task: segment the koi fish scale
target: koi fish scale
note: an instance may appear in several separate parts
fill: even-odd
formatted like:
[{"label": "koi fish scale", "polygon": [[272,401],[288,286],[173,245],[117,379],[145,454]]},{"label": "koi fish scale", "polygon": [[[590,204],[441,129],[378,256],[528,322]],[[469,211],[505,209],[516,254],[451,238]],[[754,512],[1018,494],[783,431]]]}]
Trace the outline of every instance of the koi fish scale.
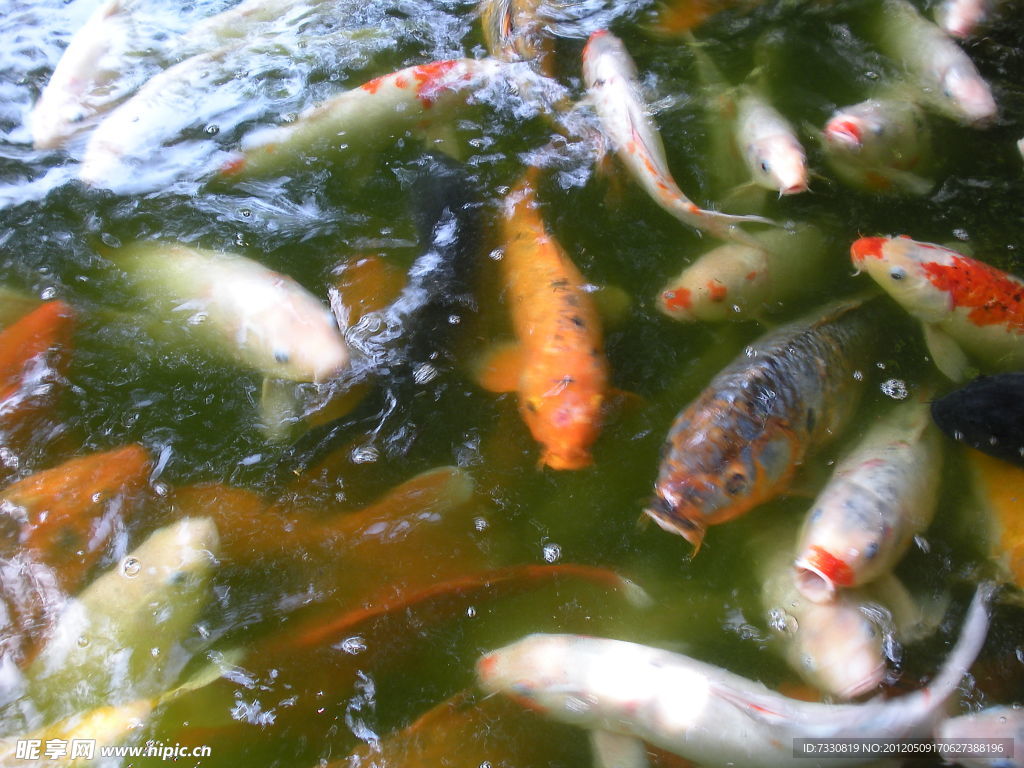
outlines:
[{"label": "koi fish scale", "polygon": [[664,529],[681,535],[699,548],[707,526],[727,521],[784,491],[806,452],[823,443],[849,419],[857,400],[854,371],[866,362],[869,346],[869,318],[854,304],[834,306],[813,322],[802,321],[786,326],[754,343],[737,359],[712,380],[707,389],[676,418],[663,449],[663,459],[655,487],[656,500],[646,512]]}]

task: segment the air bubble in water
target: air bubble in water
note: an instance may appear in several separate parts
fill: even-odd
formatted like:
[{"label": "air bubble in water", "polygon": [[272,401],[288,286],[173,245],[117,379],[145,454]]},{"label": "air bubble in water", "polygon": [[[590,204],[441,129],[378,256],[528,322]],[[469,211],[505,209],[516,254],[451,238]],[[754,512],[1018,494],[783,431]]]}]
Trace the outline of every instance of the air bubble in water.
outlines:
[{"label": "air bubble in water", "polygon": [[124,560],[122,566],[122,572],[125,577],[132,578],[139,574],[141,570],[141,563],[137,558],[129,557]]},{"label": "air bubble in water", "polygon": [[898,400],[902,400],[907,398],[909,393],[906,384],[902,380],[893,378],[887,380],[881,384],[880,388],[883,393],[891,398]]},{"label": "air bubble in water", "polygon": [[557,562],[561,556],[561,549],[559,545],[555,543],[548,543],[543,546],[542,554],[545,561],[549,563]]}]

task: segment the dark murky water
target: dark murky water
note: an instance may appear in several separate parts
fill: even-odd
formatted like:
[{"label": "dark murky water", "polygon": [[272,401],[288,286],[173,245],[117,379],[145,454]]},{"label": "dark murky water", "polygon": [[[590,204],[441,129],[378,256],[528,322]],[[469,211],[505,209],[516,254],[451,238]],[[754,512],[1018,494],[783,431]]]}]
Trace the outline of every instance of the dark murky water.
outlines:
[{"label": "dark murky water", "polygon": [[[595,174],[589,148],[550,149],[551,125],[536,107],[498,89],[482,92],[452,126],[473,183],[485,198],[476,292],[479,308],[453,334],[455,365],[388,402],[380,381],[325,443],[323,427],[293,447],[268,442],[259,425],[260,377],[184,345],[163,342],[145,329],[146,302],[134,295],[112,257],[121,243],[155,238],[243,254],[294,278],[325,301],[336,269],[372,252],[404,270],[425,248],[414,221],[425,146],[411,134],[335,169],[299,168],[288,177],[227,187],[206,184],[207,177],[255,126],[283,121],[326,96],[404,66],[485,52],[472,3],[418,0],[324,2],[315,13],[268,24],[269,45],[230,50],[143,115],[155,132],[139,143],[107,190],[77,180],[87,133],[62,150],[33,151],[25,120],[67,42],[97,3],[3,0],[0,17],[0,284],[31,296],[63,299],[79,311],[67,392],[59,411],[79,454],[140,442],[160,464],[154,499],[129,525],[108,565],[181,509],[167,502],[189,483],[224,483],[276,500],[310,464],[332,454],[334,465],[289,513],[300,528],[359,509],[420,472],[442,465],[459,466],[475,485],[471,500],[444,505],[452,522],[404,547],[363,532],[363,544],[343,541],[221,565],[196,638],[191,669],[234,649],[251,649],[227,679],[161,706],[131,738],[212,746],[202,765],[310,765],[343,757],[360,742],[375,741],[471,682],[478,653],[533,631],[586,632],[663,645],[777,686],[797,681],[776,652],[758,599],[756,534],[800,518],[808,498],[786,497],[710,533],[704,551],[691,563],[684,541],[637,522],[656,475],[660,445],[674,415],[762,329],[755,324],[681,325],[661,317],[653,307],[658,288],[709,245],[655,206],[622,172],[610,180]],[[538,450],[518,415],[514,396],[485,393],[471,378],[476,360],[510,332],[494,262],[496,205],[528,161],[552,168],[540,191],[548,225],[591,283],[621,288],[630,298],[629,309],[608,324],[605,341],[615,387],[638,395],[609,413],[589,469],[560,473],[537,469]],[[772,321],[788,320],[824,301],[869,287],[849,268],[848,245],[859,235],[904,233],[925,241],[959,244],[996,266],[1024,275],[1024,172],[1014,144],[1024,133],[1024,43],[1019,13],[966,46],[1000,103],[1000,119],[982,132],[934,118],[937,185],[923,198],[881,198],[852,190],[831,179],[815,144],[806,143],[817,177],[809,194],[766,202],[766,216],[819,225],[834,259],[806,298],[779,308]],[[837,105],[858,102],[889,67],[852,29],[865,4],[841,2],[813,8],[780,1],[744,14],[727,12],[700,29],[709,54],[735,79],[760,62],[777,105],[798,125],[821,126]],[[609,24],[628,45],[650,95],[677,182],[697,201],[716,201],[726,193],[716,177],[704,96],[685,45],[646,33],[653,9],[640,4],[583,5],[558,27],[557,77],[572,98],[583,96],[579,60],[587,34]],[[490,567],[549,562],[611,567],[644,587],[654,606],[639,610],[608,590],[574,581],[506,596],[480,592],[367,625],[327,646],[287,645],[309,627],[385,597]],[[897,569],[913,592],[928,599],[950,589],[959,608],[986,567],[960,452],[950,445],[936,521]],[[877,348],[875,369],[866,372],[864,402],[852,433],[809,460],[803,484],[814,489],[847,441],[862,433],[900,381],[917,394],[932,374],[916,326],[897,319]],[[178,35],[231,3],[202,0],[182,4],[139,1],[130,80],[134,87],[185,57]],[[1024,623],[1018,610],[1000,610],[984,669],[967,692],[972,704],[1003,703],[991,678],[1024,679]],[[892,676],[912,687],[943,658],[959,626],[947,620],[933,637],[902,650]],[[586,744],[567,728],[549,762],[499,762],[492,765],[589,765]],[[4,736],[37,725],[8,706],[0,719]]]}]

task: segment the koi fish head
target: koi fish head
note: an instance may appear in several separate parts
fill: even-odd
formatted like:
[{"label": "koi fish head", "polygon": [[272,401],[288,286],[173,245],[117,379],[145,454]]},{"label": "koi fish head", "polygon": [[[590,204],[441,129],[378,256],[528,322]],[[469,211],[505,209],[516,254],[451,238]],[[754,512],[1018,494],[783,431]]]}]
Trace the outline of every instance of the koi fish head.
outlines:
[{"label": "koi fish head", "polygon": [[813,606],[801,612],[798,627],[793,638],[804,676],[824,691],[846,698],[858,696],[875,688],[882,682],[886,670],[882,631],[861,609],[856,601],[839,600],[828,604]]},{"label": "koi fish head", "polygon": [[889,238],[879,237],[864,237],[854,242],[851,247],[851,256],[854,266],[860,271],[865,271],[896,301],[908,312],[924,322],[933,323],[942,321],[954,310],[954,302],[951,293],[936,286],[930,277],[930,272],[937,266],[941,267],[950,263],[955,253],[939,246],[918,242],[906,237]]},{"label": "koi fish head", "polygon": [[997,107],[988,85],[969,62],[959,62],[945,69],[940,80],[943,94],[967,120],[974,124],[985,124],[997,115]]},{"label": "koi fish head", "polygon": [[[672,448],[663,463],[655,490],[656,500],[644,511],[664,530],[682,535],[698,551],[708,525],[724,522],[742,514],[771,496],[791,473],[795,448],[785,430],[780,434],[769,424],[763,428],[763,434],[752,441],[737,442],[727,436],[739,434],[743,429],[710,429],[690,428],[686,439]],[[731,419],[735,413],[717,413],[714,419]],[[670,433],[670,446],[674,437]]]},{"label": "koi fish head", "polygon": [[818,545],[807,546],[794,563],[796,585],[800,592],[812,602],[827,603],[834,599],[838,587],[852,586],[855,582],[854,571],[846,560],[833,554],[830,550]]},{"label": "koi fish head", "polygon": [[603,396],[597,393],[582,392],[573,386],[576,382],[567,382],[539,396],[524,398],[522,412],[533,437],[544,446],[541,463],[555,470],[573,470],[583,468],[593,463],[589,448],[596,439],[600,428]]},{"label": "koi fish head", "polygon": [[285,288],[273,303],[254,302],[250,311],[239,319],[241,326],[236,333],[239,354],[248,363],[265,374],[292,381],[324,382],[336,374],[350,362],[349,350],[332,314],[314,298],[296,285],[294,291],[288,290],[289,284],[282,281],[278,288]]},{"label": "koi fish head", "polygon": [[512,644],[486,654],[479,659],[476,665],[477,678],[481,688],[488,693],[499,693],[507,696],[526,708],[542,713],[556,712],[567,708],[565,702],[573,692],[567,689],[565,664],[566,648],[564,638],[554,635],[533,634]]},{"label": "koi fish head", "polygon": [[613,34],[603,29],[591,34],[583,52],[583,71],[585,80],[589,87],[599,87],[607,80],[618,78],[632,81],[637,75],[635,64],[621,40]]},{"label": "koi fish head", "polygon": [[824,148],[833,160],[844,160],[864,169],[878,167],[909,171],[917,167],[927,155],[931,144],[931,137],[927,122],[921,108],[912,102],[895,99],[871,99],[840,109],[827,122],[822,132]]},{"label": "koi fish head", "polygon": [[798,142],[789,135],[776,134],[747,144],[746,149],[748,164],[758,185],[769,189],[778,191],[780,195],[794,194],[806,191],[808,187],[808,176],[804,151]]}]

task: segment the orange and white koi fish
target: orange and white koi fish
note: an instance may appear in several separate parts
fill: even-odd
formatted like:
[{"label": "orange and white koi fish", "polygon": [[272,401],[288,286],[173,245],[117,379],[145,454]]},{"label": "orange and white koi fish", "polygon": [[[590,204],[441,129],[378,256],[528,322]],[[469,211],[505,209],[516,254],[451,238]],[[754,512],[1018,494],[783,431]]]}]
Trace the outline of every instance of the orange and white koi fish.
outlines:
[{"label": "orange and white koi fish", "polygon": [[585,80],[603,129],[618,155],[635,179],[659,206],[688,225],[721,238],[732,239],[756,246],[757,242],[737,226],[739,222],[774,223],[761,217],[731,215],[701,208],[694,203],[681,191],[670,173],[663,144],[641,98],[634,63],[621,40],[606,30],[600,30],[592,34],[583,52],[583,71]]},{"label": "orange and white koi fish", "polygon": [[493,390],[518,391],[520,411],[534,438],[544,446],[541,463],[555,469],[578,469],[591,464],[590,446],[597,439],[608,382],[608,366],[603,350],[601,327],[596,307],[585,289],[585,280],[557,241],[548,233],[538,208],[534,190],[528,175],[508,195],[508,205],[501,225],[504,250],[500,263],[519,348],[517,360],[506,358],[501,365],[494,363],[483,377],[485,386]]},{"label": "orange and white koi fish", "polygon": [[794,567],[797,587],[806,598],[816,602],[828,602],[834,599],[838,589],[862,585],[890,572],[909,547],[914,537],[929,525],[935,512],[941,473],[941,444],[938,431],[932,424],[928,404],[919,402],[898,405],[871,429],[837,465],[829,482],[816,499],[808,513],[799,539]]},{"label": "orange and white koi fish", "polygon": [[834,113],[823,129],[821,138],[827,161],[840,178],[851,185],[873,192],[909,192],[913,194],[925,194],[933,187],[933,181],[924,175],[931,160],[931,132],[922,109],[911,100],[895,95],[874,98],[843,108]]},{"label": "orange and white koi fish", "polygon": [[449,116],[452,109],[464,103],[474,84],[498,77],[506,65],[494,59],[455,59],[414,66],[380,77],[305,110],[289,124],[252,133],[244,139],[241,152],[226,162],[219,171],[221,178],[236,180],[271,176],[306,161],[343,157],[376,147],[424,123]]},{"label": "orange and white koi fish", "polygon": [[968,55],[939,27],[921,15],[913,5],[905,0],[885,0],[874,28],[874,37],[881,52],[900,63],[919,88],[918,97],[922,102],[957,121],[970,125],[980,125],[990,122],[997,115],[997,107],[988,84],[982,77]]},{"label": "orange and white koi fish", "polygon": [[783,195],[800,193],[808,190],[808,175],[805,152],[790,122],[771,104],[761,95],[751,88],[744,88],[736,103],[736,143],[750,171],[755,184]]},{"label": "orange and white koi fish", "polygon": [[860,238],[851,245],[851,255],[855,268],[867,273],[908,312],[924,324],[925,338],[936,366],[954,381],[966,379],[970,366],[968,357],[996,370],[1018,370],[1024,367],[1024,280],[942,246],[920,242],[901,236],[896,238],[876,237]]},{"label": "orange and white koi fish", "polygon": [[984,643],[988,626],[987,606],[992,590],[985,585],[977,591],[956,644],[943,666],[925,688],[888,701],[873,700],[863,704],[828,704],[793,700],[744,677],[686,656],[630,642],[582,636],[534,634],[483,656],[476,665],[478,680],[484,691],[504,694],[525,706],[565,723],[642,740],[706,767],[754,768],[767,766],[797,768],[808,765],[853,765],[877,760],[877,756],[866,754],[810,761],[797,750],[799,739],[912,738],[928,737]]},{"label": "orange and white koi fish", "polygon": [[678,415],[666,438],[652,505],[644,511],[663,529],[681,535],[698,550],[709,525],[726,522],[785,491],[805,456],[839,432],[855,410],[861,387],[854,375],[866,367],[873,342],[873,314],[860,300],[835,303],[813,316],[785,325],[754,342],[711,381],[705,390]]},{"label": "orange and white koi fish", "polygon": [[758,317],[762,311],[812,289],[816,282],[815,277],[824,271],[828,250],[822,233],[814,227],[802,225],[793,230],[772,230],[757,234],[755,238],[763,244],[757,248],[738,243],[723,244],[704,254],[664,286],[657,299],[657,308],[666,316],[685,322],[698,320],[712,322],[727,320],[743,321]]},{"label": "orange and white koi fish", "polygon": [[173,319],[169,324],[164,317],[162,327],[171,325],[203,343],[213,351],[272,378],[312,382],[325,381],[349,364],[349,349],[329,309],[294,280],[240,255],[191,248],[177,243],[138,242],[113,252],[110,257],[127,273],[137,291],[152,301],[156,309]]}]

